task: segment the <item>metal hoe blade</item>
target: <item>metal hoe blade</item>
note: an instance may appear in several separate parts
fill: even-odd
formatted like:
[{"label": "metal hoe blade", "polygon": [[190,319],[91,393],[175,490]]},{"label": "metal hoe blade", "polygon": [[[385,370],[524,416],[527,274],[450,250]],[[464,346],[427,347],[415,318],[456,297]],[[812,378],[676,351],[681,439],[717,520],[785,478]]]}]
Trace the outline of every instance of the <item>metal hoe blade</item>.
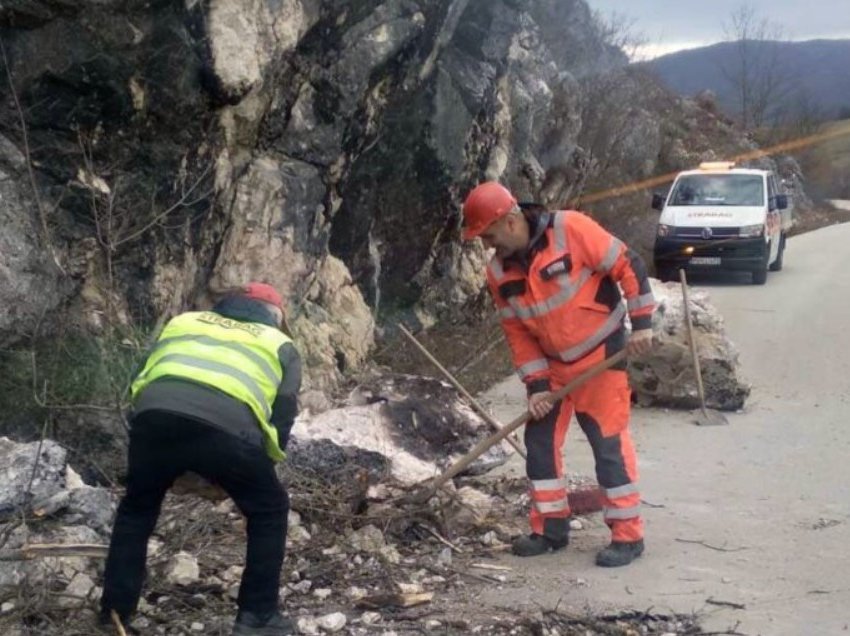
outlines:
[{"label": "metal hoe blade", "polygon": [[710,426],[725,425],[729,423],[726,417],[718,411],[712,409],[708,409],[703,407],[697,415],[695,419],[695,423],[700,426]]}]

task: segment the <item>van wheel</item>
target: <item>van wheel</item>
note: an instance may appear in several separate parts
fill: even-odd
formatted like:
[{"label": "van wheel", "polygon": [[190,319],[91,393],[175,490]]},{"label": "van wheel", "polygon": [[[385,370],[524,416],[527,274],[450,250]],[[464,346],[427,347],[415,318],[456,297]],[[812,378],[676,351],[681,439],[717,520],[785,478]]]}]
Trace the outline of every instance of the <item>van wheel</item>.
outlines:
[{"label": "van wheel", "polygon": [[752,282],[756,285],[763,285],[766,283],[768,272],[768,263],[770,252],[770,248],[769,244],[765,246],[765,253],[762,264],[760,268],[752,271]]},{"label": "van wheel", "polygon": [[780,244],[778,252],[777,257],[774,262],[770,265],[769,270],[776,272],[781,271],[783,267],[783,260],[786,238],[784,232],[780,239]]}]

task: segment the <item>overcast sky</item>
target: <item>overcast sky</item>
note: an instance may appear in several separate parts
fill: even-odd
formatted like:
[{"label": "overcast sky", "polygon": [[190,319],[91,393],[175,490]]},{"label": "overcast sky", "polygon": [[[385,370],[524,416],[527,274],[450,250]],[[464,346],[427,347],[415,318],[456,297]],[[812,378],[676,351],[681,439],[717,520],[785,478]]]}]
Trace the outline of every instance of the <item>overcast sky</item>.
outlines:
[{"label": "overcast sky", "polygon": [[[644,57],[651,57],[676,50],[696,47],[724,40],[724,28],[733,12],[743,4],[740,0],[586,0],[591,8],[607,16],[613,12],[633,21],[633,31],[647,41],[640,54]],[[748,3],[760,17],[767,18],[782,28],[789,39],[800,40],[823,38],[850,38],[850,0],[750,0]]]}]

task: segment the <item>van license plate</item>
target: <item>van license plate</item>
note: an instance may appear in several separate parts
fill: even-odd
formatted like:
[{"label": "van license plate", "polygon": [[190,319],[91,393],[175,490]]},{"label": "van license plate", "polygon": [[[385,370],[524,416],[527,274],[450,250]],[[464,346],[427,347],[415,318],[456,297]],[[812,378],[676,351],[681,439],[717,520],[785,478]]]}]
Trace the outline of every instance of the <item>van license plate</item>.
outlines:
[{"label": "van license plate", "polygon": [[692,257],[689,262],[694,265],[721,265],[721,257]]}]

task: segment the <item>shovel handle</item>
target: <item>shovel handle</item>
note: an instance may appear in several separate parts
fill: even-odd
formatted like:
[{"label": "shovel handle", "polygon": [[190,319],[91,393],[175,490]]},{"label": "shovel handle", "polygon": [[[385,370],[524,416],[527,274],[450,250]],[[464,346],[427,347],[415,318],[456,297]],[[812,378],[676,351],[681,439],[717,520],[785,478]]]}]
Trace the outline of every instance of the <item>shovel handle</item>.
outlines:
[{"label": "shovel handle", "polygon": [[697,349],[695,339],[693,333],[693,327],[689,304],[689,297],[685,269],[679,269],[680,279],[682,288],[684,309],[688,337],[694,368],[699,399],[702,412],[706,414],[706,410],[705,395]]},{"label": "shovel handle", "polygon": [[[501,430],[501,426],[489,413],[460,383],[403,325],[399,323],[398,326],[401,331],[424,356],[437,367],[447,380],[464,396],[475,411],[490,425],[493,430],[497,431]],[[526,454],[518,443],[514,438],[509,436],[507,440],[524,459],[527,458]]]},{"label": "shovel handle", "polygon": [[[421,498],[422,501],[427,501],[449,480],[465,469],[482,454],[527,422],[532,416],[530,412],[526,411],[492,435],[478,442],[466,455],[462,457],[431,483]],[[623,349],[615,354],[584,372],[555,392],[552,397],[553,402],[557,402],[594,377],[614,366],[626,357],[627,351]]]}]

